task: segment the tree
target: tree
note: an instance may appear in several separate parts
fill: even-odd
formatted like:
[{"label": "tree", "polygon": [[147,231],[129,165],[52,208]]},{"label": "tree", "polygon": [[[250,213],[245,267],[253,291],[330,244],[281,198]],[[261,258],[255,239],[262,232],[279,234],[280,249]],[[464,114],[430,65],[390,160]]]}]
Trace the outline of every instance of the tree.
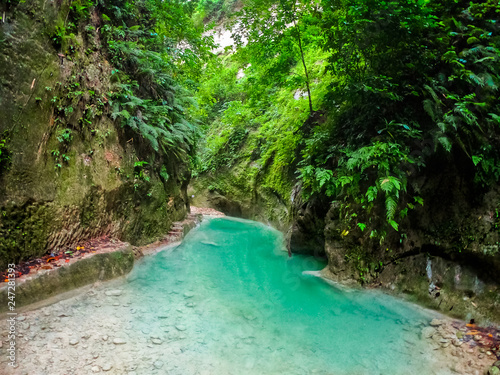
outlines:
[{"label": "tree", "polygon": [[313,114],[313,106],[310,87],[310,80],[304,52],[305,43],[312,41],[316,38],[313,19],[317,21],[320,14],[318,0],[301,0],[297,2],[292,2],[284,0],[245,0],[243,9],[236,14],[233,36],[239,46],[246,44],[246,52],[244,56],[253,64],[262,64],[267,63],[269,76],[277,82],[282,82],[285,76],[289,74],[290,69],[299,59],[304,69],[304,76],[297,83],[301,85],[305,83],[309,104],[309,112]]}]

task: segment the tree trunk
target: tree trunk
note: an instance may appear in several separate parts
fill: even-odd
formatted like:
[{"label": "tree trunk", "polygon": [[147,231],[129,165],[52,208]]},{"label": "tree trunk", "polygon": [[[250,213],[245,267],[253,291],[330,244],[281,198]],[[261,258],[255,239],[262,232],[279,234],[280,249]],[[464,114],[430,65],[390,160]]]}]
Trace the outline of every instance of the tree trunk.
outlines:
[{"label": "tree trunk", "polygon": [[306,84],[309,103],[310,115],[313,113],[313,108],[311,94],[310,89],[310,85],[308,72],[304,57],[304,53],[303,51],[301,37],[300,30],[295,21],[294,20],[296,30],[297,30],[299,48],[300,50],[302,63],[304,68],[306,79]]}]

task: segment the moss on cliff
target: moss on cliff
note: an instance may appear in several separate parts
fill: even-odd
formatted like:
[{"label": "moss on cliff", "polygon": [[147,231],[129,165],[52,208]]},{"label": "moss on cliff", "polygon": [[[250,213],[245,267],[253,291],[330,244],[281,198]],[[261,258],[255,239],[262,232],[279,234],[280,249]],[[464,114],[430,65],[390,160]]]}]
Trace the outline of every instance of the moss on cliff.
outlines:
[{"label": "moss on cliff", "polygon": [[[95,10],[85,16],[75,15],[70,1],[49,2],[38,0],[9,7],[2,5],[6,21],[0,28],[0,40],[2,51],[0,58],[0,105],[4,114],[0,119],[0,134],[8,133],[8,139],[2,149],[9,151],[9,163],[0,170],[0,269],[7,263],[41,255],[48,251],[58,251],[94,236],[110,233],[135,244],[147,243],[164,235],[172,222],[183,217],[186,211],[185,181],[190,178],[186,166],[176,158],[155,153],[134,134],[118,125],[109,115],[109,94],[113,91],[112,66],[98,30],[102,22]],[[135,173],[134,166],[137,161],[147,161],[142,178]],[[167,181],[159,176],[162,167],[169,177]]]}]

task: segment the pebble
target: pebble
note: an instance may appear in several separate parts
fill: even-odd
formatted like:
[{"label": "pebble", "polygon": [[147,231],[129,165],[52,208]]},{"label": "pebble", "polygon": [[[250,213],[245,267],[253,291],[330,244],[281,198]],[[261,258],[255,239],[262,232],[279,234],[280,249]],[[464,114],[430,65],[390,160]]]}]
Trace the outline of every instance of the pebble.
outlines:
[{"label": "pebble", "polygon": [[19,316],[18,318],[17,316],[17,321],[23,321],[27,318],[24,316]]},{"label": "pebble", "polygon": [[463,336],[463,332],[459,331],[456,332],[456,336],[458,339],[462,339],[464,335]]},{"label": "pebble", "polygon": [[256,319],[256,316],[254,315],[248,314],[244,314],[244,317],[248,320],[252,321]]},{"label": "pebble", "polygon": [[102,336],[102,340],[105,341],[107,341],[109,337],[107,335],[103,335],[105,336]]},{"label": "pebble", "polygon": [[102,366],[102,370],[106,372],[111,370],[112,369],[112,365],[110,364],[106,364]]},{"label": "pebble", "polygon": [[493,353],[490,351],[486,351],[486,355],[491,356]]},{"label": "pebble", "polygon": [[453,339],[452,344],[457,347],[460,347],[463,343],[463,341],[461,341],[458,339]]},{"label": "pebble", "polygon": [[185,292],[184,295],[185,298],[190,298],[194,297],[194,293],[189,291],[187,292]]},{"label": "pebble", "polygon": [[119,289],[115,290],[107,290],[105,293],[106,296],[120,296],[122,294],[122,290],[118,290]]},{"label": "pebble", "polygon": [[152,343],[157,345],[161,345],[162,344],[162,340],[158,339],[159,338],[154,338],[153,340],[152,338]]},{"label": "pebble", "polygon": [[488,375],[500,375],[500,371],[499,367],[493,366],[488,370]]},{"label": "pebble", "polygon": [[485,357],[484,354],[483,355],[482,353],[478,355],[479,360],[480,359],[483,359]]},{"label": "pebble", "polygon": [[432,319],[432,321],[430,323],[431,326],[436,327],[441,326],[444,322],[441,320],[436,319]]},{"label": "pebble", "polygon": [[73,346],[78,344],[79,342],[79,340],[77,339],[71,339],[69,342],[69,344]]},{"label": "pebble", "polygon": [[[430,338],[434,335],[435,331],[435,329],[431,327],[424,327],[422,331],[422,338]],[[248,319],[246,316],[244,317]]]},{"label": "pebble", "polygon": [[475,341],[479,341],[483,338],[479,335],[475,335],[474,338]]},{"label": "pebble", "polygon": [[185,331],[187,328],[183,325],[176,325],[175,328],[179,331]]},{"label": "pebble", "polygon": [[119,345],[124,344],[127,342],[123,339],[119,338],[115,338],[114,340],[113,338],[113,342],[115,345]]},{"label": "pebble", "polygon": [[101,371],[100,370],[99,366],[94,366],[91,368],[92,372],[96,373]]},{"label": "pebble", "polygon": [[156,369],[159,369],[163,367],[164,363],[162,361],[158,360],[159,361],[155,361],[153,364]]}]

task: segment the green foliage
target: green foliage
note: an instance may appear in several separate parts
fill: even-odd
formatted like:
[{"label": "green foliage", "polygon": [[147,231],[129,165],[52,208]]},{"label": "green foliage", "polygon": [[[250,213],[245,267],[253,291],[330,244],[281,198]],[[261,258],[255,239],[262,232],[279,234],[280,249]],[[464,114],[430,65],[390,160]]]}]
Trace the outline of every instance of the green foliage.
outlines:
[{"label": "green foliage", "polygon": [[81,20],[89,17],[92,9],[97,1],[95,0],[73,0],[71,3],[69,16],[73,21],[77,22]]},{"label": "green foliage", "polygon": [[[178,1],[165,2],[157,0],[147,0],[136,4],[127,3],[122,5],[112,2],[106,5],[106,15],[102,15],[106,23],[103,28],[108,48],[115,68],[112,72],[112,79],[115,83],[115,90],[111,96],[112,118],[120,120],[121,124],[135,132],[150,145],[153,152],[166,154],[171,153],[183,161],[192,153],[197,134],[196,129],[186,112],[187,108],[195,105],[186,83],[197,74],[202,61],[209,53],[209,40],[201,35],[202,29],[194,27],[190,17],[194,10],[194,4]],[[179,48],[179,42],[185,44],[184,48]]]},{"label": "green foliage", "polygon": [[3,171],[9,166],[11,158],[11,153],[8,147],[9,138],[9,134],[5,131],[0,137],[0,175],[1,177]]},{"label": "green foliage", "polygon": [[61,143],[67,144],[71,143],[71,142],[73,138],[73,132],[71,129],[67,128],[59,131],[57,138],[57,140]]},{"label": "green foliage", "polygon": [[150,180],[149,174],[145,168],[148,164],[147,162],[143,161],[139,161],[134,163],[134,179],[140,181],[144,181],[149,182]]},{"label": "green foliage", "polygon": [[441,155],[443,162],[454,159],[461,152],[469,158],[471,166],[475,167],[475,181],[484,185],[497,181],[500,176],[500,142],[498,123],[500,108],[497,98],[500,81],[500,43],[498,19],[500,5],[494,1],[473,2],[465,4],[444,1],[432,2],[409,0],[398,2],[381,2],[374,0],[324,0],[321,26],[325,31],[323,48],[330,53],[328,69],[336,80],[325,100],[331,104],[330,121],[317,129],[305,142],[300,172],[307,194],[320,194],[352,200],[369,212],[376,206],[384,206],[387,225],[398,231],[400,222],[414,206],[413,202],[423,203],[418,192],[409,188],[408,180],[422,173],[428,156]]},{"label": "green foliage", "polygon": [[195,24],[201,25],[202,24],[207,24],[210,22],[219,22],[226,18],[232,17],[234,9],[237,4],[237,0],[202,0],[198,2],[196,12],[193,16]]},{"label": "green foliage", "polygon": [[160,176],[164,182],[167,182],[169,179],[169,175],[168,173],[165,165],[162,165],[161,169],[160,170]]}]

